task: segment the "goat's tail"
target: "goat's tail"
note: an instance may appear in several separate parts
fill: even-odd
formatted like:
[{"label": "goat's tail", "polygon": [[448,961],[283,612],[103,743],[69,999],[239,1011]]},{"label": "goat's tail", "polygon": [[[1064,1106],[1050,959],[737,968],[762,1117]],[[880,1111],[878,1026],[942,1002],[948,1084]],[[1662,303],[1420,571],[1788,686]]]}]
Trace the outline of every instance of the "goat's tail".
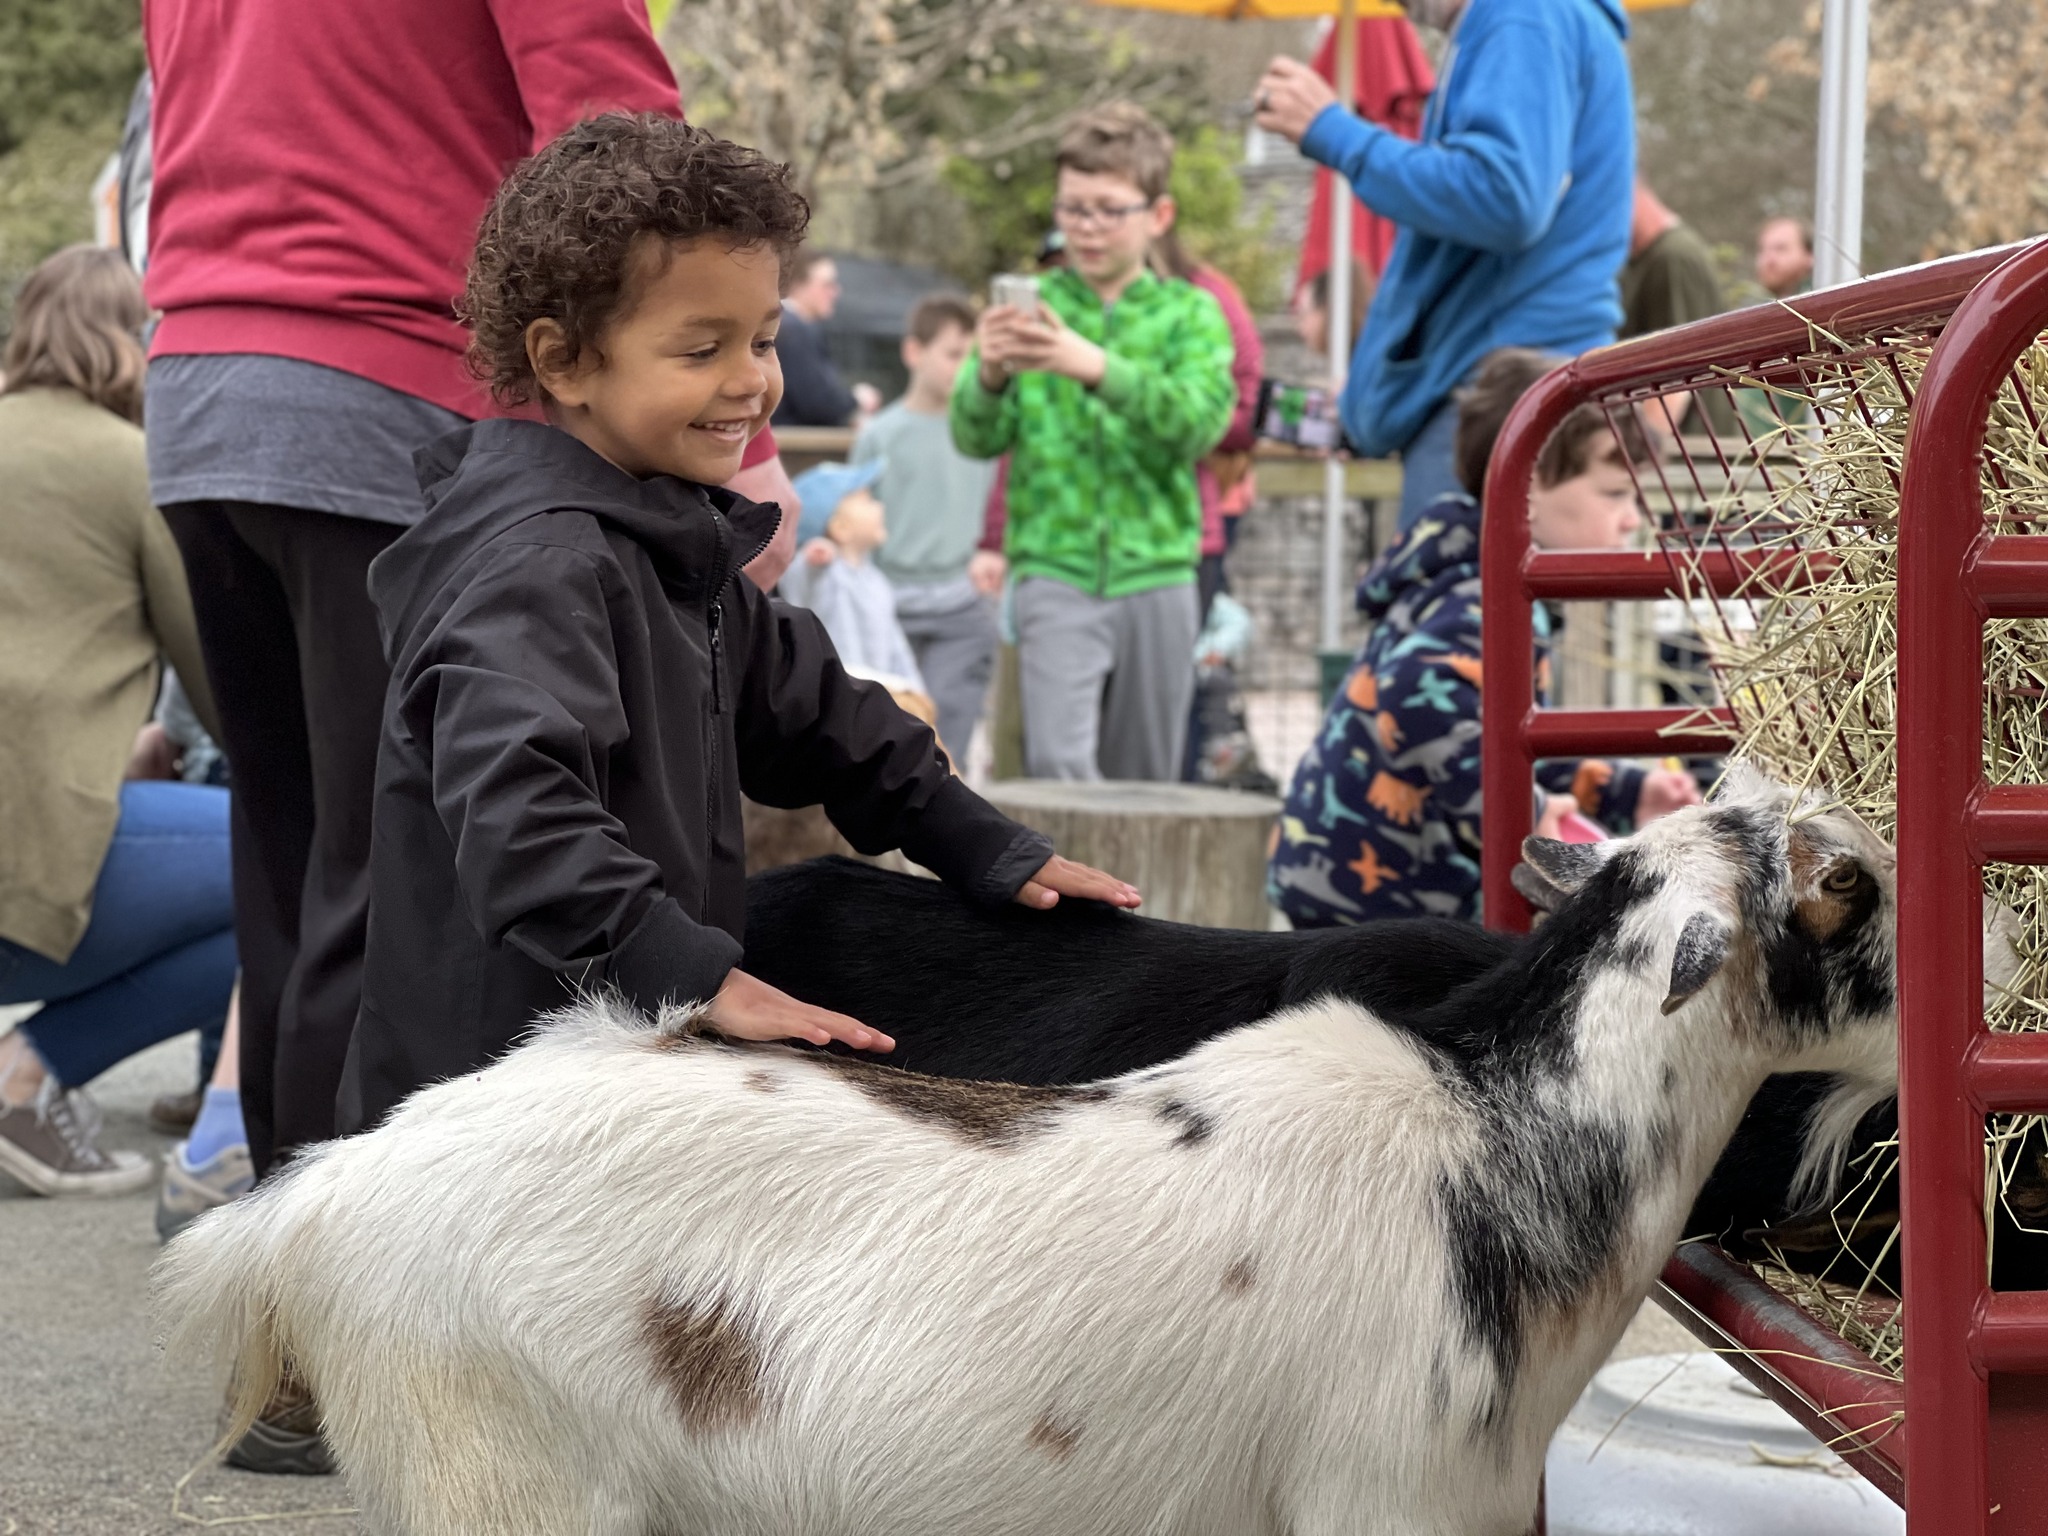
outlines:
[{"label": "goat's tail", "polygon": [[285,1255],[306,1220],[304,1182],[297,1168],[265,1188],[201,1217],[172,1240],[152,1269],[153,1306],[164,1331],[167,1357],[210,1359],[228,1391],[227,1424],[210,1454],[216,1459],[247,1432],[292,1368],[292,1326]]}]

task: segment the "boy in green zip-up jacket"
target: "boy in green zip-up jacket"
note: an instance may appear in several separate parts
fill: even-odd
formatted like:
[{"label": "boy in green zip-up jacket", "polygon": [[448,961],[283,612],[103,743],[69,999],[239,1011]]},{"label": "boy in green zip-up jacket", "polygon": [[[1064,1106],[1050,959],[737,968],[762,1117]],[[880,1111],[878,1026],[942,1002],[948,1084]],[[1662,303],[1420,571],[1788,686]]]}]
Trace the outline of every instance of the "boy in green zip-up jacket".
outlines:
[{"label": "boy in green zip-up jacket", "polygon": [[950,411],[954,441],[970,457],[1010,456],[1006,550],[1016,582],[1015,606],[1026,769],[1033,778],[1177,780],[1194,680],[1192,653],[1199,626],[1195,579],[1202,519],[1194,466],[1227,430],[1236,398],[1229,327],[1212,297],[1184,281],[1159,277],[1146,267],[1151,242],[1172,225],[1171,138],[1142,108],[1117,103],[1084,115],[1070,125],[1059,146],[1055,216],[1066,236],[1071,268],[1044,277],[1038,314],[1000,305],[982,315],[975,349],[956,382]]}]

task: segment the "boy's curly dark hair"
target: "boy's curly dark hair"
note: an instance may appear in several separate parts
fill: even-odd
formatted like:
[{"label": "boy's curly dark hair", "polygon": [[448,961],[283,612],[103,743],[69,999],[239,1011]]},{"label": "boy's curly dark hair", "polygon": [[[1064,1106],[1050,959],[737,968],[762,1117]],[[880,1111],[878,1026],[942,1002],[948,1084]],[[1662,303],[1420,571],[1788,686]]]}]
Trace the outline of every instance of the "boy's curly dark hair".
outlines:
[{"label": "boy's curly dark hair", "polygon": [[712,238],[734,248],[768,244],[786,265],[802,240],[811,214],[806,200],[790,185],[788,166],[680,121],[651,114],[610,113],[580,122],[512,171],[483,217],[458,314],[473,332],[466,363],[500,403],[510,406],[532,401],[540,388],[527,356],[524,333],[535,319],[554,318],[566,333],[566,361],[573,362],[615,316],[626,293],[635,240],[645,234],[670,243]]}]

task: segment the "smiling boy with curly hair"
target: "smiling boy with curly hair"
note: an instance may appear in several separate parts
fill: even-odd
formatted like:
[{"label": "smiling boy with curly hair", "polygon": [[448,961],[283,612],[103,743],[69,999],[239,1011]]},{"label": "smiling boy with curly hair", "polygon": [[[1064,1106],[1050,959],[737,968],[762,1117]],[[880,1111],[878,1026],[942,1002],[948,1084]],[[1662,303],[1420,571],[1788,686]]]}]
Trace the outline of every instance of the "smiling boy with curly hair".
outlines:
[{"label": "smiling boy with curly hair", "polygon": [[929,728],[899,710],[884,689],[849,677],[813,616],[770,601],[736,574],[774,535],[780,512],[720,489],[781,396],[774,347],[783,270],[809,218],[782,165],[676,120],[618,114],[581,123],[512,173],[483,221],[463,305],[474,368],[503,403],[537,402],[547,421],[487,420],[449,435],[417,456],[429,512],[372,565],[370,581],[392,667],[379,761],[364,999],[344,1075],[339,1118],[345,1132],[372,1124],[415,1087],[480,1067],[579,987],[612,987],[637,1007],[703,1001],[708,1025],[726,1036],[891,1048],[887,1036],[779,992],[740,970],[745,899],[740,795],[780,808],[819,804],[859,850],[898,848],[978,899],[1049,906],[1062,894],[1136,905],[1130,886],[1054,856],[1045,838],[1008,820],[952,776]]}]

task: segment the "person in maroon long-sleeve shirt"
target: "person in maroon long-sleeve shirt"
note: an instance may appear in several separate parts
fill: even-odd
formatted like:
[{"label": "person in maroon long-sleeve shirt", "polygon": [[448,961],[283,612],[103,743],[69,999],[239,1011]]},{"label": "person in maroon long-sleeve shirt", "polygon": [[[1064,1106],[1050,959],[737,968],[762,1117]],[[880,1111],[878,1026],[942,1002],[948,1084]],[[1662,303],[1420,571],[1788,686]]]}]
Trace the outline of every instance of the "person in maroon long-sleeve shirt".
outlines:
[{"label": "person in maroon long-sleeve shirt", "polygon": [[[163,316],[151,342],[146,424],[151,486],[183,553],[233,779],[232,833],[238,946],[243,972],[240,1063],[244,1116],[258,1173],[334,1131],[335,1097],[360,1000],[374,771],[388,664],[364,582],[370,561],[423,513],[413,451],[494,409],[461,362],[467,339],[453,312],[480,216],[508,169],[580,119],[613,108],[681,115],[676,81],[650,29],[645,0],[361,0],[310,6],[291,0],[145,0],[142,27],[154,85],[147,297]],[[277,1471],[331,1471],[303,1393],[275,1402],[229,1460]],[[778,500],[773,440],[764,433],[751,451],[748,494]]]}]

